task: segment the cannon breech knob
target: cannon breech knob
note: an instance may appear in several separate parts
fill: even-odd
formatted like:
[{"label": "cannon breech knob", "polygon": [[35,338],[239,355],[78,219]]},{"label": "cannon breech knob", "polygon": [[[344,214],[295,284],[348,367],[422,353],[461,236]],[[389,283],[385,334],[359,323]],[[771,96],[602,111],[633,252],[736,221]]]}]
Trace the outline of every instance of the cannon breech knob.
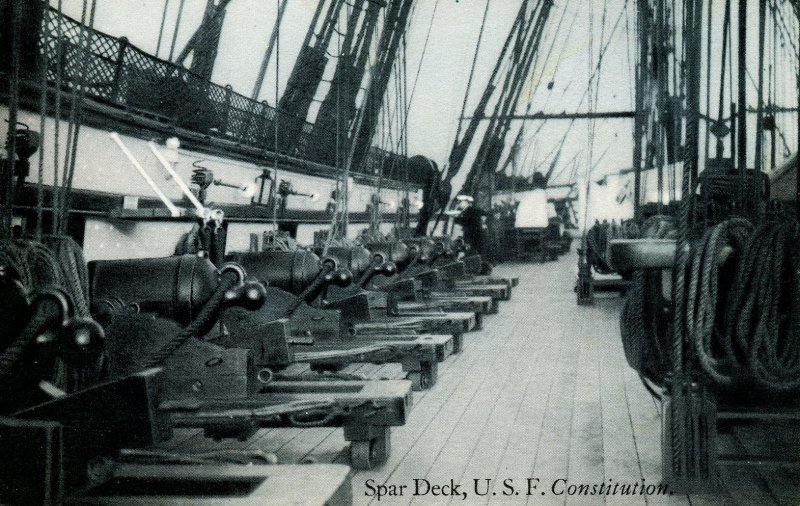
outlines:
[{"label": "cannon breech knob", "polygon": [[396,264],[390,261],[383,263],[375,269],[375,274],[378,275],[391,276],[397,273],[398,269]]},{"label": "cannon breech knob", "polygon": [[250,311],[254,311],[259,309],[264,305],[266,298],[266,290],[263,284],[254,280],[248,280],[226,291],[225,296],[225,306],[228,307],[238,306]]},{"label": "cannon breech knob", "polygon": [[63,327],[60,339],[60,356],[66,362],[74,366],[89,365],[99,357],[103,350],[105,337],[104,330],[98,322],[90,318],[80,317],[70,317]]},{"label": "cannon breech knob", "polygon": [[348,269],[342,268],[333,270],[326,274],[324,279],[326,285],[333,285],[341,287],[345,287],[351,284],[353,279],[352,272]]}]

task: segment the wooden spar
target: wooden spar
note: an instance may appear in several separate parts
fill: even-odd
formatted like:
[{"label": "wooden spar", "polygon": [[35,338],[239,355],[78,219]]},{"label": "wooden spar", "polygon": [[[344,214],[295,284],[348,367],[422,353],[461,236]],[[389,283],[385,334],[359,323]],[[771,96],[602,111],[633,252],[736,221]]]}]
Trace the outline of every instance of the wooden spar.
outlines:
[{"label": "wooden spar", "polygon": [[536,113],[524,114],[514,114],[494,116],[480,115],[465,117],[464,119],[479,121],[495,119],[502,120],[531,120],[588,119],[615,118],[635,118],[636,111],[606,111],[602,112],[548,113],[541,111]]}]

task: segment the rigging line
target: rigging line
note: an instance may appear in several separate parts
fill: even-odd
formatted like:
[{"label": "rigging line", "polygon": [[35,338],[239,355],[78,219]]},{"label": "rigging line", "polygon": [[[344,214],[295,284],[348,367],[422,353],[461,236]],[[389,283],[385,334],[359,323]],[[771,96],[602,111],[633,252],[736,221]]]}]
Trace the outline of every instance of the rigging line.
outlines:
[{"label": "rigging line", "polygon": [[280,23],[281,9],[280,0],[275,0],[279,13],[273,32],[275,39],[275,87],[274,91],[275,107],[275,111],[273,123],[274,137],[274,151],[275,155],[274,164],[274,183],[276,184],[271,185],[272,191],[272,221],[273,229],[276,234],[278,230],[277,219],[278,206],[277,199],[277,192],[279,173],[279,160],[278,153],[280,113],[278,109],[279,98],[280,64]]},{"label": "rigging line", "polygon": [[165,27],[165,23],[169,5],[171,0],[164,0],[164,6],[160,26],[159,32],[155,54],[156,57],[159,57],[159,54]]},{"label": "rigging line", "polygon": [[63,217],[62,212],[64,204],[63,200],[65,196],[63,191],[71,165],[71,158],[75,136],[77,110],[78,102],[78,92],[82,88],[84,75],[82,67],[85,55],[84,38],[86,34],[86,17],[88,6],[88,0],[83,0],[78,39],[78,46],[80,50],[79,70],[77,78],[77,84],[73,83],[70,92],[70,109],[68,117],[66,147],[64,153],[64,157],[62,169],[62,178],[59,187],[59,181],[56,179],[54,183],[53,230],[56,234],[60,233],[62,226],[61,222]]},{"label": "rigging line", "polygon": [[[485,111],[488,103],[496,88],[495,80],[502,65],[507,59],[508,50],[512,42],[519,34],[521,24],[525,18],[528,2],[524,0],[518,11],[513,24],[505,40],[496,64],[494,66],[483,93],[477,106],[476,113]],[[469,123],[462,138],[456,137],[451,148],[445,167],[446,174],[443,179],[449,182],[461,169],[468,149],[475,137],[479,123],[473,119]]]},{"label": "rigging line", "polygon": [[404,31],[402,36],[403,40],[402,52],[403,62],[402,66],[403,72],[403,104],[406,110],[406,113],[402,119],[402,133],[404,141],[403,148],[403,155],[404,171],[406,175],[406,194],[407,196],[410,190],[409,181],[408,146],[407,123],[408,125],[408,111],[410,107],[410,99],[408,95],[407,55],[407,43],[406,32]]},{"label": "rigging line", "polygon": [[14,181],[16,162],[16,138],[18,115],[20,80],[20,44],[22,17],[21,10],[23,6],[19,3],[12,3],[10,7],[11,21],[11,73],[9,81],[8,120],[8,146],[7,154],[8,160],[3,182],[6,186],[3,198],[3,238],[12,238],[12,233],[14,189]]},{"label": "rigging line", "polygon": [[[589,82],[591,83],[595,76],[600,70],[600,66],[602,63],[602,59],[609,47],[621,19],[621,17],[629,0],[625,0],[625,3],[612,29],[607,42],[601,49],[599,53],[598,63],[594,68],[590,77]],[[587,97],[590,88],[588,85],[582,95],[578,103],[577,108],[579,109]],[[566,139],[576,119],[572,118],[568,125],[568,129],[564,136]]]},{"label": "rigging line", "polygon": [[[564,6],[562,13],[554,33],[552,42],[545,58],[543,62],[539,76],[534,82],[540,82],[543,77],[552,51],[556,42],[556,38],[569,5],[569,1],[567,1]],[[529,110],[535,97],[535,92],[539,88],[530,87],[527,101]],[[557,71],[563,54],[568,44],[564,44],[559,54],[553,74],[553,79]],[[576,21],[578,17],[573,16],[565,39],[569,39],[574,27]],[[531,138],[539,133],[548,120],[546,119],[536,126],[536,130],[532,134]],[[545,102],[545,106],[548,105],[554,89],[554,87],[548,89],[548,93]]]},{"label": "rigging line", "polygon": [[[766,16],[765,1],[761,0],[758,4],[758,68],[757,101],[757,110],[755,140],[755,147],[754,168],[756,173],[763,171],[763,137],[764,133],[763,110],[764,96],[763,98],[764,76],[765,27]],[[757,193],[753,196],[756,206],[760,206],[760,197]]]},{"label": "rigging line", "polygon": [[[402,117],[401,119],[407,123],[408,118],[421,70],[427,49],[429,39],[432,29],[437,8],[439,4],[439,0],[436,0],[432,14],[428,30],[421,53],[420,59],[412,86],[410,95],[408,101],[407,107],[403,107]],[[398,143],[395,149],[399,148],[402,136],[406,133],[404,127],[400,135],[397,140]],[[391,117],[389,119],[390,123],[395,118]],[[400,109],[395,109],[396,114]]]},{"label": "rigging line", "polygon": [[[535,57],[543,32],[545,9],[549,12],[549,4],[541,3],[536,4],[529,18],[535,21],[522,28],[516,43],[513,55],[513,71],[506,75],[500,95],[500,99],[495,107],[488,129],[489,135],[485,137],[473,166],[479,168],[473,177],[470,186],[472,194],[483,176],[484,166],[492,152],[492,147],[489,143],[494,140],[501,141],[505,138],[510,128],[511,122],[501,117],[517,107],[525,77],[529,75],[532,63]],[[491,169],[497,169],[494,165]]]},{"label": "rigging line", "polygon": [[[327,254],[334,238],[338,238],[342,200],[343,186],[346,186],[346,182],[342,183],[343,177],[341,163],[341,116],[339,112],[341,104],[341,87],[337,86],[335,91],[336,97],[335,142],[335,158],[336,178],[334,207],[330,229],[323,250],[323,256]],[[341,3],[335,12],[336,20],[331,29],[335,28],[336,24],[341,23],[341,15],[339,10]],[[341,54],[342,48],[342,42],[341,37],[337,37],[337,52]]]},{"label": "rigging line", "polygon": [[[590,176],[592,163],[594,136],[593,120],[587,121],[587,164],[586,173],[584,179],[585,193],[583,209],[583,214],[582,247],[586,247],[588,213],[591,184]],[[588,105],[590,112],[593,107],[593,97],[590,89],[593,84],[593,74],[591,70],[593,57],[594,43],[594,15],[593,8],[589,7],[589,57],[587,61],[590,75],[587,88],[588,96]]]},{"label": "rigging line", "polygon": [[437,9],[439,4],[439,0],[436,0],[431,16],[430,22],[423,46],[419,62],[410,94],[408,106],[405,113],[406,119],[408,116],[408,111],[410,111],[411,103],[413,99],[416,88],[427,49],[429,40],[434,22]]},{"label": "rigging line", "polygon": [[82,121],[83,107],[85,96],[88,86],[86,82],[87,69],[93,36],[97,0],[92,0],[89,18],[89,25],[81,52],[79,70],[79,74],[82,78],[77,92],[77,96],[73,95],[74,105],[74,117],[70,119],[75,123],[72,142],[70,149],[70,164],[68,169],[63,172],[64,180],[62,186],[62,196],[60,202],[61,208],[59,212],[61,222],[60,227],[61,234],[66,233],[67,221],[71,198],[71,192],[76,162],[80,129]]},{"label": "rigging line", "polygon": [[[600,47],[603,47],[605,30],[605,24],[607,13],[607,0],[604,0],[601,22]],[[596,106],[599,99],[600,83],[602,75],[600,72],[592,73],[592,78],[596,79],[595,90],[594,105]],[[598,69],[602,64],[605,53],[603,53],[598,55]],[[613,38],[613,33],[609,38],[608,43],[609,46]],[[622,13],[621,11],[618,21],[621,19]]]},{"label": "rigging line", "polygon": [[[37,177],[37,194],[35,240],[41,242],[43,230],[43,218],[44,196],[43,186],[44,176],[44,159],[46,132],[46,123],[48,99],[48,82],[49,56],[47,50],[41,53],[40,62],[40,77],[39,126],[40,138],[38,158]],[[44,32],[42,42],[44,47],[49,47],[50,41],[50,30]]]},{"label": "rigging line", "polygon": [[[551,42],[543,60],[542,61],[541,70],[539,73],[538,78],[533,81],[538,83],[543,77],[554,48],[557,39],[556,38],[560,30],[567,11],[568,3],[565,3],[564,7],[555,28],[552,41]],[[529,105],[532,100],[535,88],[532,85],[529,90],[528,100]],[[532,73],[534,78],[536,73],[536,69],[538,62],[538,51],[537,54],[537,64],[534,64]],[[569,31],[571,32],[577,17],[573,16]],[[552,87],[549,91],[552,94]]]},{"label": "rigging line", "polygon": [[800,53],[795,42],[795,38],[791,34],[782,11],[778,6],[777,0],[773,1],[775,2],[770,3],[770,7],[773,11],[776,22],[780,21],[778,33],[784,43],[789,45],[794,55],[793,64],[797,65],[797,59],[800,58]]},{"label": "rigging line", "polygon": [[486,0],[486,4],[485,6],[475,50],[472,62],[462,105],[458,121],[458,126],[455,138],[456,143],[460,137],[462,129],[462,123],[464,118],[467,102],[473,79],[479,52],[483,37],[487,16],[489,8],[490,0]]},{"label": "rigging line", "polygon": [[627,7],[627,1],[623,8],[626,11],[625,16],[626,51],[626,58],[628,67],[629,87],[629,105],[631,110],[635,109],[633,92],[635,85],[634,80],[635,82],[634,69],[632,63],[630,50],[631,51],[632,46],[630,34],[630,22],[629,18],[630,14]]},{"label": "rigging line", "polygon": [[[725,82],[726,66],[726,53],[728,50],[728,32],[730,28],[730,0],[726,0],[723,24],[722,46],[721,63],[721,67],[720,90],[718,108],[718,123],[722,123],[723,119]],[[718,156],[722,157],[722,154],[718,152]]]},{"label": "rigging line", "polygon": [[[51,194],[51,207],[55,212],[57,201],[57,193],[56,189],[59,181],[60,163],[60,141],[62,106],[62,93],[64,65],[60,64],[63,58],[63,47],[64,43],[62,35],[63,9],[63,0],[58,0],[57,7],[57,13],[58,15],[56,33],[56,56],[58,64],[56,64],[55,89],[54,96],[54,128],[53,151],[53,188]],[[55,233],[55,220],[51,219],[51,232]]]},{"label": "rigging line", "polygon": [[174,53],[181,23],[185,2],[185,0],[180,0],[175,22],[173,34],[168,59],[168,61],[173,61]]},{"label": "rigging line", "polygon": [[[288,4],[288,0],[284,0],[278,5],[278,9],[275,23],[258,72],[251,97],[253,100],[257,100],[260,94],[264,79],[266,74],[273,50],[276,44],[278,34],[284,13]],[[278,104],[276,100],[275,106],[277,115]]]},{"label": "rigging line", "polygon": [[[711,28],[713,19],[712,12],[713,0],[707,0],[708,5],[707,14],[707,20],[705,26],[707,27],[706,34],[706,98],[706,116],[711,118],[711,86],[712,88],[711,73],[712,58],[711,56],[712,34]],[[704,162],[709,159],[710,151],[710,129],[707,124],[704,124]]]},{"label": "rigging line", "polygon": [[571,167],[574,172],[578,158],[584,151],[577,151],[572,157],[572,158],[567,161],[562,165],[560,170],[551,177],[552,182],[558,181],[560,177],[565,171],[567,167]]}]

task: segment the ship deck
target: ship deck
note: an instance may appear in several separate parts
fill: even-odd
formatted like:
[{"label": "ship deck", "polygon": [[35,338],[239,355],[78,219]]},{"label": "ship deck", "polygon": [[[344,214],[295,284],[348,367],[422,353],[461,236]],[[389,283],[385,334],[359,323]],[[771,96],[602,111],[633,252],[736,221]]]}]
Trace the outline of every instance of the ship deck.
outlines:
[{"label": "ship deck", "polygon": [[[391,456],[379,469],[352,474],[354,504],[378,504],[365,484],[409,485],[402,497],[383,498],[379,504],[606,504],[744,505],[797,504],[800,496],[800,473],[786,469],[725,469],[722,489],[710,495],[630,496],[556,496],[550,488],[555,480],[565,479],[570,483],[635,483],[658,484],[661,480],[661,427],[660,404],[645,390],[635,372],[626,365],[619,335],[618,319],[622,298],[600,294],[593,306],[577,307],[572,289],[576,270],[576,258],[573,252],[550,264],[507,264],[497,267],[494,273],[520,276],[511,301],[503,303],[499,314],[487,316],[483,330],[465,335],[465,351],[440,364],[439,382],[429,391],[415,392],[413,409],[407,425],[393,429]],[[169,446],[175,449],[196,451],[220,446],[258,449],[275,453],[283,464],[307,461],[347,463],[347,445],[339,428],[261,430],[247,442],[217,444],[194,431],[179,430]],[[413,497],[413,479],[425,479],[432,483],[460,482],[470,495],[465,502],[459,497]],[[376,378],[400,377],[399,366],[354,365],[348,371]],[[752,432],[740,431],[720,444],[764,450],[765,441]],[[492,479],[488,496],[473,495],[473,479]],[[520,495],[503,496],[505,479],[512,479]],[[540,479],[534,494],[527,496],[526,478]]]}]

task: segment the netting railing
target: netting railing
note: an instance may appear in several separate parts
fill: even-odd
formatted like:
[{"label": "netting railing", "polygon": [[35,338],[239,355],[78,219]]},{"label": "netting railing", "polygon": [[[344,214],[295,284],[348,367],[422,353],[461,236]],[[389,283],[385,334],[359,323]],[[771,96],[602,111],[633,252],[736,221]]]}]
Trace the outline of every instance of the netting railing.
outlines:
[{"label": "netting railing", "polygon": [[[60,68],[62,88],[69,90],[82,89],[86,97],[180,128],[233,141],[268,151],[276,151],[276,115],[278,121],[277,152],[305,159],[312,145],[336,145],[335,132],[310,123],[301,118],[279,111],[264,102],[258,102],[236,92],[229,86],[222,86],[205,80],[179,65],[159,59],[130,44],[125,37],[119,38],[83,26],[77,21],[47,6],[44,12],[39,39],[40,57],[44,58],[48,82],[55,85]],[[366,162],[357,171],[372,175],[376,163],[385,167],[399,166],[396,154],[373,147]],[[287,128],[300,133],[293,136],[281,135],[280,127],[302,123],[302,128]],[[84,54],[81,50],[88,38],[89,51]]]}]

